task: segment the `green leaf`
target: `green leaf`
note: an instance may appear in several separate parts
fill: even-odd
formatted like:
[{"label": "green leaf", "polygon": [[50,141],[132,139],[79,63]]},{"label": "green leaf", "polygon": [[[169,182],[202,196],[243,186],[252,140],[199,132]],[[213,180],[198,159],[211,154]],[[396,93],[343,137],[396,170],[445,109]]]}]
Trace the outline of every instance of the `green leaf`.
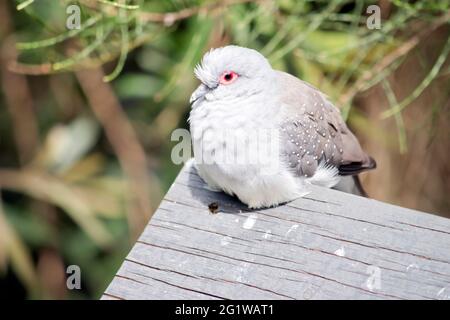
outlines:
[{"label": "green leaf", "polygon": [[163,84],[162,80],[159,79],[154,76],[144,74],[136,73],[127,73],[119,78],[114,82],[114,86],[118,95],[121,99],[134,98],[150,98],[161,88]]}]

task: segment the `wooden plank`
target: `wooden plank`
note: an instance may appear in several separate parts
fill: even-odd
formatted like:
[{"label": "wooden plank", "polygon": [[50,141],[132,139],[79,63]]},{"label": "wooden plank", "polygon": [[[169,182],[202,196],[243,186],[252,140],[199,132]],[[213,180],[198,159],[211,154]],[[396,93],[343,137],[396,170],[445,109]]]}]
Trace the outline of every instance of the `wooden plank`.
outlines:
[{"label": "wooden plank", "polygon": [[[234,198],[208,190],[193,168],[187,167],[182,170],[148,225],[105,292],[103,299],[450,299],[450,219],[403,208],[333,190],[311,186],[311,194],[288,204],[270,209],[251,211]],[[212,202],[219,203],[219,212],[213,215],[207,207]]]}]

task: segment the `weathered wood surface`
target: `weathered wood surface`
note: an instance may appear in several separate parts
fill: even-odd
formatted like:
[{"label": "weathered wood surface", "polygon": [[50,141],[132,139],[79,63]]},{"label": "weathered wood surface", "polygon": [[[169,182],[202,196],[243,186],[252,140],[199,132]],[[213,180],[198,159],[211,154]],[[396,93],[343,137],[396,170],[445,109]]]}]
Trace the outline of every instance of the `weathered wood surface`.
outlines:
[{"label": "weathered wood surface", "polygon": [[[224,194],[208,191],[193,168],[184,168],[180,174],[104,294],[103,299],[450,299],[450,220],[443,218],[327,189],[312,187],[310,194],[289,204],[265,210],[250,211],[236,200]],[[218,202],[220,212],[211,215],[207,205],[212,202]]]}]

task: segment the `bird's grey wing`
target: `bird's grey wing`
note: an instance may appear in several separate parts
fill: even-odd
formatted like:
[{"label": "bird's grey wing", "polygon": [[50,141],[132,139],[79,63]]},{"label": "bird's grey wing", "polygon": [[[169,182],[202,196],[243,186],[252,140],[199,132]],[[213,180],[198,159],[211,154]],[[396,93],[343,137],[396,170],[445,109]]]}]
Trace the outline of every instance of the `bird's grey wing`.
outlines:
[{"label": "bird's grey wing", "polygon": [[283,89],[281,99],[285,115],[281,123],[282,141],[287,141],[282,148],[282,153],[286,158],[290,165],[299,175],[312,176],[320,162],[337,167],[340,175],[354,175],[366,170],[375,168],[376,164],[374,160],[363,151],[357,139],[348,128],[342,118],[338,109],[329,102],[326,96],[317,89],[293,76],[286,73],[277,71],[278,80]]}]

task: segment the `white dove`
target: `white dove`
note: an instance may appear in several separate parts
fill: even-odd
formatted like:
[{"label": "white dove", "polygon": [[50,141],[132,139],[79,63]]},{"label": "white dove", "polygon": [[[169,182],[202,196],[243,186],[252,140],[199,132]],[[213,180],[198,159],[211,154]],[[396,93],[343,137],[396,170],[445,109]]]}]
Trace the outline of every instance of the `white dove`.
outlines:
[{"label": "white dove", "polygon": [[317,89],[292,75],[273,69],[265,57],[255,50],[236,46],[227,46],[209,51],[195,69],[195,75],[202,82],[191,96],[192,109],[189,118],[195,165],[199,174],[211,189],[234,195],[251,208],[270,207],[293,200],[308,193],[308,184],[315,184],[361,195],[365,195],[357,176],[360,172],[375,168],[376,162],[363,151],[358,141],[345,124],[338,109]]}]

